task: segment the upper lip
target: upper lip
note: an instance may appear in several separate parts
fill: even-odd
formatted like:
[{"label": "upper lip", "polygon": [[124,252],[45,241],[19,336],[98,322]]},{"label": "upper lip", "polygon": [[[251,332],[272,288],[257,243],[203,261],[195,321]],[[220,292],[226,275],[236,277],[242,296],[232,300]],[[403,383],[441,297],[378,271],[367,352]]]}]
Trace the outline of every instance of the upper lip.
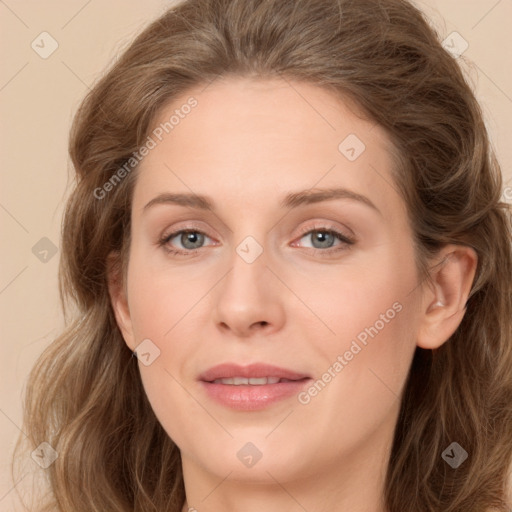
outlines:
[{"label": "upper lip", "polygon": [[253,378],[272,377],[277,377],[282,379],[295,380],[299,380],[310,377],[306,374],[300,373],[289,369],[283,368],[268,364],[262,363],[255,363],[244,366],[233,363],[223,363],[208,369],[199,376],[199,380],[209,382],[219,379],[237,377]]}]

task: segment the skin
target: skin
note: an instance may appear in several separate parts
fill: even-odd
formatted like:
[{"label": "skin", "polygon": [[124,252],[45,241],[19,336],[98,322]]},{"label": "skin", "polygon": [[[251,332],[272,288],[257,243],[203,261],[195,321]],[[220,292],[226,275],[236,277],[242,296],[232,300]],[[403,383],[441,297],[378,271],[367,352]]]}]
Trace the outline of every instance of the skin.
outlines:
[{"label": "skin", "polygon": [[[189,91],[162,109],[154,125],[162,123],[193,94],[199,104],[142,161],[132,201],[132,234],[126,283],[111,275],[110,292],[119,327],[131,351],[147,338],[159,348],[160,356],[147,366],[138,361],[144,388],[160,423],[181,450],[187,499],[183,511],[318,511],[384,512],[383,484],[403,387],[416,346],[431,350],[443,344],[460,324],[476,267],[476,256],[470,248],[447,245],[432,264],[445,261],[432,272],[433,285],[419,279],[405,204],[393,185],[390,141],[382,128],[357,116],[354,107],[316,86],[303,83],[230,77]],[[353,339],[399,302],[401,309],[307,405],[294,396],[259,411],[236,411],[210,400],[197,380],[199,373],[226,360],[243,364],[268,362],[319,378],[350,348]],[[377,209],[350,198],[331,199],[286,210],[279,203],[290,192],[342,187],[370,199]],[[157,244],[161,236],[184,228],[197,229],[207,235],[196,254],[173,255]],[[145,204],[164,192],[201,194],[210,197],[214,208],[205,210],[173,204],[159,204],[144,210]],[[356,134],[367,149],[351,162],[337,147],[349,134]],[[352,246],[328,237],[327,249],[311,231],[331,228],[356,239]],[[235,249],[251,235],[264,251],[250,264]],[[240,462],[237,453],[249,440],[263,455],[250,469]],[[176,236],[166,246],[186,250],[183,239]]]}]

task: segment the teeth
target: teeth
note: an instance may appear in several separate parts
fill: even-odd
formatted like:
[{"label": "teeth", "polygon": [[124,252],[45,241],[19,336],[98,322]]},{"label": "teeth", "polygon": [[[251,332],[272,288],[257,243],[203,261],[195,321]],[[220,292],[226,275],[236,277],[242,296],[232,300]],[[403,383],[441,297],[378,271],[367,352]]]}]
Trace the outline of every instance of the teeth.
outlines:
[{"label": "teeth", "polygon": [[280,382],[280,380],[286,381],[286,379],[282,379],[275,377],[249,378],[241,377],[235,377],[231,378],[227,378],[217,379],[212,382],[216,384],[233,385],[259,385],[274,384]]}]

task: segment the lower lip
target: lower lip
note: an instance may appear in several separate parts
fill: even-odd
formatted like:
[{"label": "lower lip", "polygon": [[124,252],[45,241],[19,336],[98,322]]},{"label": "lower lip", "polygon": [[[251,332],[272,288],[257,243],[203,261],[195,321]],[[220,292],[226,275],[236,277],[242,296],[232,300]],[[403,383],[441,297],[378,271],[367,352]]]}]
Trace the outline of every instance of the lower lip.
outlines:
[{"label": "lower lip", "polygon": [[209,396],[219,403],[232,409],[246,411],[262,410],[275,403],[289,398],[296,395],[307,386],[311,380],[310,378],[297,381],[260,385],[229,385],[202,381],[201,383]]}]

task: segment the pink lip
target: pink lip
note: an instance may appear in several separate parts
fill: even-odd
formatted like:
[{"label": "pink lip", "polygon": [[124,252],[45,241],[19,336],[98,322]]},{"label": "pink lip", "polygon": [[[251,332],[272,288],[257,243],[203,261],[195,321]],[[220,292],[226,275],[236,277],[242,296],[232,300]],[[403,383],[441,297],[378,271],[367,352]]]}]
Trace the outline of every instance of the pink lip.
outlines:
[{"label": "pink lip", "polygon": [[309,377],[308,375],[299,373],[294,371],[267,364],[260,363],[256,363],[245,366],[238,365],[233,363],[224,363],[210,368],[199,376],[199,380],[211,382],[217,379],[236,377],[236,376],[248,378],[275,377],[291,380],[299,380]]},{"label": "pink lip", "polygon": [[[208,396],[223,405],[236,410],[251,411],[264,409],[272,404],[298,394],[308,383],[311,379],[308,375],[271,365],[259,363],[246,366],[242,366],[230,363],[225,363],[211,368],[198,377]],[[292,381],[290,382],[279,382],[274,384],[256,385],[230,385],[212,382],[215,380],[232,377],[258,378],[265,377],[275,377]]]}]

